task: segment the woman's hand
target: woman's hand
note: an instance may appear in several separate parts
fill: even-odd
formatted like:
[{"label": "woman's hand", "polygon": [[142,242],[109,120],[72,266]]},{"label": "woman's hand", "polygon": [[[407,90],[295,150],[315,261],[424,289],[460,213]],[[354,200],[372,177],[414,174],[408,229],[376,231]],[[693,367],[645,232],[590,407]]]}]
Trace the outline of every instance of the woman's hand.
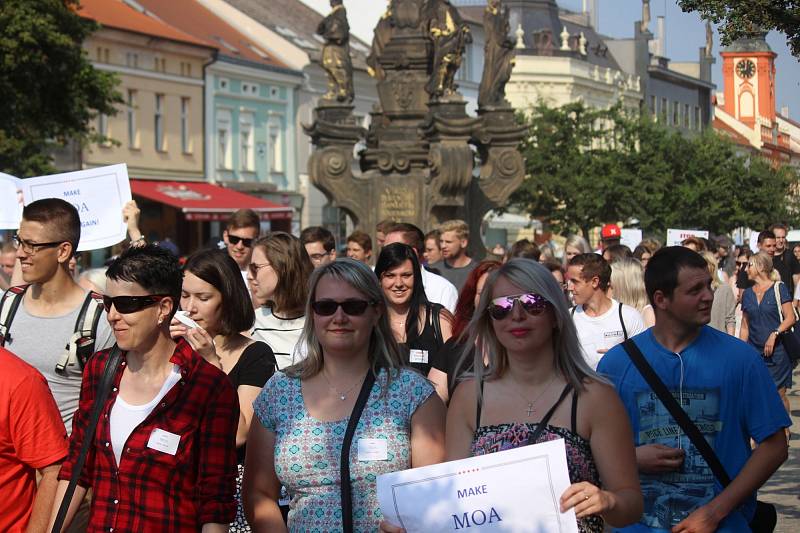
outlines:
[{"label": "woman's hand", "polygon": [[141,240],[142,234],[139,228],[139,220],[141,212],[134,200],[130,200],[124,205],[122,210],[123,220],[126,224],[128,233],[132,243],[139,244],[144,242]]},{"label": "woman's hand", "polygon": [[562,495],[560,501],[560,509],[562,513],[573,507],[577,518],[583,518],[592,515],[600,515],[613,509],[616,503],[615,497],[612,493],[600,489],[594,485],[588,482],[580,482],[571,485]]},{"label": "woman's hand", "polygon": [[406,530],[398,526],[395,526],[384,520],[379,523],[379,531],[383,533],[405,533]]},{"label": "woman's hand", "polygon": [[765,343],[763,352],[765,357],[772,357],[774,349],[777,338],[777,333],[773,331],[768,337]]},{"label": "woman's hand", "polygon": [[172,338],[184,337],[191,346],[196,351],[207,361],[216,367],[221,368],[220,360],[217,354],[213,339],[208,332],[201,327],[190,328],[173,318],[170,324],[170,334]]}]

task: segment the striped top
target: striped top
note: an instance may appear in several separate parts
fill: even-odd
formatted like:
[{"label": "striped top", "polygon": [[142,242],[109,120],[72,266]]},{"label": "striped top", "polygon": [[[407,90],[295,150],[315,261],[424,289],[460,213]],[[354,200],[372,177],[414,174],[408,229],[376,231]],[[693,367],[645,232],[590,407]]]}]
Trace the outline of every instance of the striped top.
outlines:
[{"label": "striped top", "polygon": [[281,370],[300,361],[308,352],[304,349],[296,349],[297,345],[305,323],[305,316],[281,318],[272,313],[272,309],[268,307],[262,307],[256,310],[256,318],[251,334],[252,338],[265,342],[273,350],[278,369]]}]

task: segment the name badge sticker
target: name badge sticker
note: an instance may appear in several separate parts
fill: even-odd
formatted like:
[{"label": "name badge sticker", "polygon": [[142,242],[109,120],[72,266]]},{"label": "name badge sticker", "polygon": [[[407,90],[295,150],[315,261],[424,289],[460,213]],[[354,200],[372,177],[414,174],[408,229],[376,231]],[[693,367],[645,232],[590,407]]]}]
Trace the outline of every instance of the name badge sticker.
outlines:
[{"label": "name badge sticker", "polygon": [[417,363],[428,364],[428,350],[412,349],[409,351],[410,357],[410,363]]},{"label": "name badge sticker", "polygon": [[383,461],[388,460],[388,442],[386,439],[364,438],[360,438],[358,442],[357,452],[359,461]]},{"label": "name badge sticker", "polygon": [[148,441],[147,447],[161,452],[169,454],[174,456],[177,452],[181,437],[177,434],[171,433],[161,429],[156,428],[152,432]]}]

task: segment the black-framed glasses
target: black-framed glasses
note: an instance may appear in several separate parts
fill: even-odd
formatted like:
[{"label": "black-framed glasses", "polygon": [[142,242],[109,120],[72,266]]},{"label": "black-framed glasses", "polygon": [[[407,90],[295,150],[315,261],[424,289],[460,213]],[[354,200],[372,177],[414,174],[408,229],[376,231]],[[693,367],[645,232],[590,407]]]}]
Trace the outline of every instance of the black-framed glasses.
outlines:
[{"label": "black-framed glasses", "polygon": [[248,266],[249,271],[252,275],[253,277],[257,277],[258,272],[261,268],[270,267],[271,267],[271,264],[267,263],[258,264],[256,263],[250,263]]},{"label": "black-framed glasses", "polygon": [[315,262],[319,262],[323,260],[323,259],[331,254],[331,252],[327,252],[323,253],[317,253],[309,254],[310,259]]},{"label": "black-framed glasses", "polygon": [[375,302],[364,300],[354,300],[337,301],[333,300],[318,300],[311,303],[311,307],[316,314],[322,316],[330,316],[336,313],[337,309],[341,306],[344,313],[350,316],[360,316],[364,314],[368,307],[375,304]]},{"label": "black-framed glasses", "polygon": [[106,312],[110,312],[112,304],[118,313],[125,314],[134,313],[153,305],[163,299],[171,296],[169,295],[157,295],[135,296],[120,296],[112,297],[104,294],[103,299],[103,305]]},{"label": "black-framed glasses", "polygon": [[248,248],[252,247],[254,239],[252,238],[244,238],[228,234],[228,240],[230,244],[235,245],[239,244],[240,241],[244,246]]},{"label": "black-framed glasses", "polygon": [[541,314],[547,309],[549,302],[541,295],[534,293],[524,293],[524,294],[505,296],[493,299],[487,309],[488,312],[492,319],[497,320],[502,320],[511,314],[515,303],[519,302],[525,311],[532,316],[536,316]]},{"label": "black-framed glasses", "polygon": [[63,241],[38,243],[27,241],[19,237],[19,235],[15,233],[13,239],[15,246],[22,249],[24,253],[32,255],[36,254],[40,249],[47,248],[54,248],[67,241]]}]

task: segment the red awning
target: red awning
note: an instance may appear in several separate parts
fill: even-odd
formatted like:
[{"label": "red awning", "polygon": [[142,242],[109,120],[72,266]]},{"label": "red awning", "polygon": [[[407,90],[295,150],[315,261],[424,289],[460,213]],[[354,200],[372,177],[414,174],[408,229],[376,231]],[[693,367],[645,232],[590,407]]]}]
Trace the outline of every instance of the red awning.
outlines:
[{"label": "red awning", "polygon": [[230,214],[239,209],[248,208],[258,213],[263,220],[283,220],[292,218],[293,208],[289,206],[284,206],[236,191],[204,182],[184,182],[152,180],[130,179],[132,194],[179,209],[184,213],[186,220],[203,221],[213,221],[226,220]]}]

